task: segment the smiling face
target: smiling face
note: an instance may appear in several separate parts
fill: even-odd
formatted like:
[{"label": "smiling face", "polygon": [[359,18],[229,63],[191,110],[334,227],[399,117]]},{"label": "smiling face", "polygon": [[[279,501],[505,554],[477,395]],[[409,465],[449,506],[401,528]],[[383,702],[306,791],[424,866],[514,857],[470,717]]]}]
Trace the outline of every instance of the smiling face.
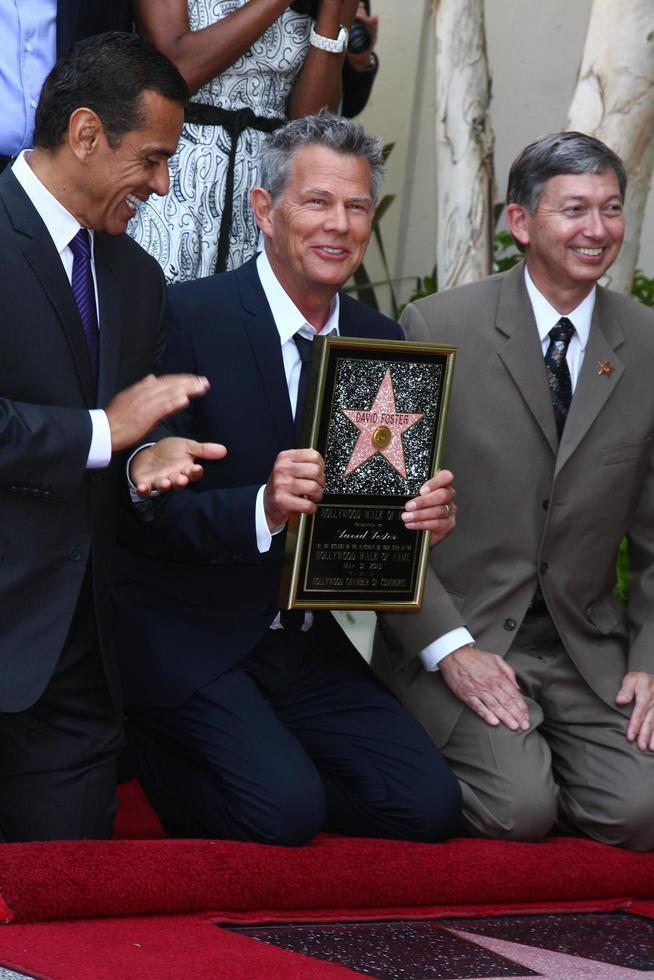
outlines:
[{"label": "smiling face", "polygon": [[514,237],[525,247],[527,268],[536,286],[560,313],[569,312],[577,306],[617,257],[624,235],[624,223],[622,203],[617,177],[611,169],[601,173],[567,174],[554,176],[545,183],[535,212],[531,215],[522,205],[510,204],[507,208],[507,222]]},{"label": "smiling face", "polygon": [[332,299],[362,262],[371,232],[374,210],[371,193],[371,172],[367,160],[361,157],[342,154],[317,144],[302,147],[294,152],[291,163],[291,174],[279,198],[274,203],[268,192],[260,188],[253,190],[252,204],[258,224],[265,236],[266,251],[275,275],[289,296],[314,326],[322,326],[316,322],[328,310]]},{"label": "smiling face", "polygon": [[139,201],[145,201],[153,193],[165,195],[169,186],[168,160],[175,152],[183,120],[183,107],[151,90],[145,90],[140,98],[144,119],[142,128],[125,133],[112,148],[101,123],[86,157],[86,176],[83,199],[79,201],[75,214],[83,225],[115,235],[125,232],[128,222],[135,213]]}]

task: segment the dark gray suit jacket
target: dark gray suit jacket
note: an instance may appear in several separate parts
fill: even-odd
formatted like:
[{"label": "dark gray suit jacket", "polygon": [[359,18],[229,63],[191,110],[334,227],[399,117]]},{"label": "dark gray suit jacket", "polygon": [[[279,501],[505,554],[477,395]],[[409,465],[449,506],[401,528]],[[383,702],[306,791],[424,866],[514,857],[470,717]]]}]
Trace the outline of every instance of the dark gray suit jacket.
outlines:
[{"label": "dark gray suit jacket", "polygon": [[[419,651],[448,630],[466,624],[481,648],[504,656],[512,643],[538,582],[569,655],[594,692],[611,705],[626,670],[654,671],[654,455],[654,313],[634,301],[599,286],[587,349],[559,447],[542,352],[521,264],[509,272],[411,304],[401,319],[410,340],[455,344],[458,350],[443,464],[454,471],[459,511],[455,533],[431,551],[431,565],[423,609],[417,616],[385,616],[373,664],[385,664],[382,674],[403,699],[415,698],[412,708],[421,718],[430,717],[430,733],[442,746],[462,708],[437,673],[429,685],[429,705],[418,706],[425,674],[416,658]],[[624,534],[629,540],[632,582],[628,614],[612,594],[617,548]],[[610,365],[608,373],[599,371],[601,363]]]}]

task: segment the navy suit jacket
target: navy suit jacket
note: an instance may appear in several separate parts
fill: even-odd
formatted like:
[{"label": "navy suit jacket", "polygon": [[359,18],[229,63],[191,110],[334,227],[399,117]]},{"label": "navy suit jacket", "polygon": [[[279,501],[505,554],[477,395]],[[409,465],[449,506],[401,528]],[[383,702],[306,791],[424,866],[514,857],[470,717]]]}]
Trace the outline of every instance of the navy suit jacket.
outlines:
[{"label": "navy suit jacket", "polygon": [[[169,327],[166,369],[207,375],[212,390],[172,423],[177,432],[202,441],[220,441],[228,447],[227,459],[206,465],[204,478],[191,488],[168,496],[155,522],[147,526],[135,517],[127,518],[121,531],[119,578],[115,591],[121,665],[127,703],[165,706],[180,703],[194,691],[244,658],[264,635],[278,611],[278,593],[285,534],[276,535],[268,554],[258,552],[255,528],[255,501],[259,487],[267,481],[279,452],[297,445],[279,338],[253,259],[238,270],[172,287],[169,291]],[[342,335],[400,340],[401,328],[394,322],[342,293],[339,326]],[[326,614],[324,627],[331,630],[334,619]]]},{"label": "navy suit jacket", "polygon": [[[128,237],[96,233],[94,251],[100,314],[99,380],[96,394],[82,324],[62,262],[47,228],[11,170],[0,175],[0,346],[0,675],[0,711],[19,711],[35,703],[47,684],[63,648],[89,559],[92,563],[97,617],[101,640],[108,640],[110,564],[115,535],[115,496],[124,481],[124,465],[117,459],[105,470],[85,470],[92,431],[89,408],[106,406],[115,393],[155,369],[163,343],[164,282],[159,265]],[[108,642],[102,642],[109,684],[117,695],[118,684]]]}]

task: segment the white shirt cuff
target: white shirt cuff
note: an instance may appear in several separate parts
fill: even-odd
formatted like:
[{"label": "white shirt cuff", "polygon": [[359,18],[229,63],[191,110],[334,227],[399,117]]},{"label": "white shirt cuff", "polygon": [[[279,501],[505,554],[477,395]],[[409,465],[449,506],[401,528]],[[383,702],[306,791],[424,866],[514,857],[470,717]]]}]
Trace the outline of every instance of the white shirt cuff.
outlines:
[{"label": "white shirt cuff", "polygon": [[[147,498],[142,497],[138,494],[137,489],[131,478],[130,471],[131,464],[135,456],[141,451],[155,444],[152,442],[138,446],[130,455],[126,464],[126,476],[129,488],[130,498],[132,503],[143,503]],[[160,495],[160,491],[152,490],[148,497],[155,497]]]},{"label": "white shirt cuff", "polygon": [[257,546],[260,553],[267,553],[270,549],[272,542],[272,536],[266,520],[263,498],[265,489],[265,485],[261,486],[257,494],[255,508],[255,522]]},{"label": "white shirt cuff", "polygon": [[421,651],[419,655],[425,670],[429,672],[437,671],[439,663],[442,659],[460,647],[474,643],[474,639],[465,627],[459,627],[443,635]]},{"label": "white shirt cuff", "polygon": [[86,465],[86,469],[98,469],[107,467],[111,461],[112,451],[110,426],[105,412],[101,409],[89,410],[92,426],[92,436]]},{"label": "white shirt cuff", "polygon": [[255,507],[255,521],[256,535],[258,551],[262,554],[267,553],[270,549],[272,542],[272,537],[280,533],[284,528],[286,524],[282,524],[270,530],[266,518],[264,506],[264,498],[265,484],[258,490]]}]

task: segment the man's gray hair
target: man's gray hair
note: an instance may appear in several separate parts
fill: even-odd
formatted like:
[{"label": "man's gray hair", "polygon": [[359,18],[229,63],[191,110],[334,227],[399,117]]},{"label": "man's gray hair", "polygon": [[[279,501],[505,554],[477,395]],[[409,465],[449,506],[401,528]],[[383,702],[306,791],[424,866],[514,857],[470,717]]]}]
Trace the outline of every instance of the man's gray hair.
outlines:
[{"label": "man's gray hair", "polygon": [[374,207],[379,203],[384,175],[383,156],[383,146],[380,140],[367,135],[362,126],[350,120],[323,110],[319,114],[306,116],[287,123],[268,136],[263,145],[261,153],[261,164],[262,172],[260,185],[270,193],[274,203],[280,197],[291,175],[291,164],[293,153],[305,146],[316,145],[325,147],[340,154],[361,157],[369,163],[371,176],[371,193]]},{"label": "man's gray hair", "polygon": [[544,185],[550,178],[560,175],[593,173],[600,174],[612,170],[617,178],[621,197],[624,202],[627,180],[626,170],[621,158],[602,142],[592,136],[573,131],[556,133],[545,136],[527,146],[514,161],[509,174],[506,202],[521,205],[531,214],[536,211]]}]

